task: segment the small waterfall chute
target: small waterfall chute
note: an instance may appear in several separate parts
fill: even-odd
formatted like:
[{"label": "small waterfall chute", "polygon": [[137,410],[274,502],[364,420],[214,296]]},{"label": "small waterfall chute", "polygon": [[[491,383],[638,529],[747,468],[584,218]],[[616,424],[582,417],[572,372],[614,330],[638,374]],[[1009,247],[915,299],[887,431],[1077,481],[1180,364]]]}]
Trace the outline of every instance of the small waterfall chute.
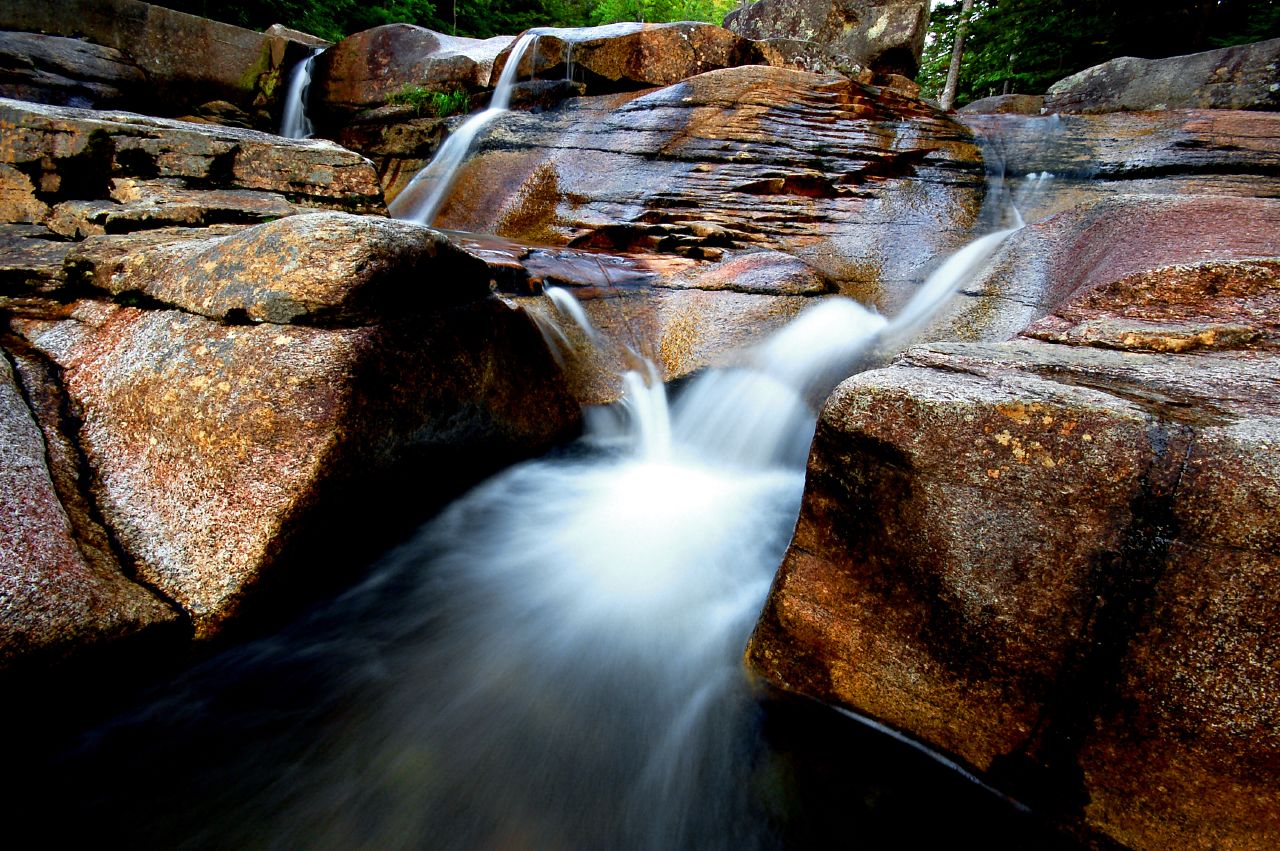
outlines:
[{"label": "small waterfall chute", "polygon": [[307,101],[314,61],[323,52],[324,48],[315,48],[306,59],[296,65],[290,75],[283,103],[283,107],[280,134],[286,138],[301,139],[311,138],[314,134],[314,126],[307,113]]}]

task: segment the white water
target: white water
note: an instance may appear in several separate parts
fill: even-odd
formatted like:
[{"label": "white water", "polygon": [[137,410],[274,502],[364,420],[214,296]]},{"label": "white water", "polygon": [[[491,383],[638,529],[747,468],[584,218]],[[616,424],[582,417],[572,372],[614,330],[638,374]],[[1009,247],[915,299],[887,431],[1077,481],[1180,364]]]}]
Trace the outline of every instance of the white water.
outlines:
[{"label": "white water", "polygon": [[323,48],[316,48],[307,59],[298,64],[291,72],[285,96],[280,134],[286,138],[301,139],[311,138],[314,133],[314,126],[307,116],[306,101],[314,60],[323,52]]},{"label": "white water", "polygon": [[536,50],[540,30],[530,30],[522,35],[514,44],[496,86],[488,108],[468,119],[446,139],[429,164],[423,168],[389,205],[389,211],[394,218],[431,225],[448,197],[456,180],[459,168],[469,153],[477,136],[496,118],[509,110],[511,93],[518,77],[518,68],[528,50]]}]

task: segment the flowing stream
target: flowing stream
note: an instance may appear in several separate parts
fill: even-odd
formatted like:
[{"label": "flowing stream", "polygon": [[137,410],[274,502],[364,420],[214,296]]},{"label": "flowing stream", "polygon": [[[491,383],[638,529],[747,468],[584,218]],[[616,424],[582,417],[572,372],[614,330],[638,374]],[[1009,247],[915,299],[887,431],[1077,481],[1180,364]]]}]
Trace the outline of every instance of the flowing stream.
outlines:
[{"label": "flowing stream", "polygon": [[[364,582],[282,634],[233,649],[187,674],[146,707],[103,728],[66,760],[70,771],[96,765],[75,795],[107,838],[126,836],[133,847],[377,849],[743,849],[826,845],[847,828],[845,815],[833,818],[830,836],[806,833],[792,816],[796,768],[767,739],[761,688],[744,672],[741,655],[795,524],[818,404],[838,381],[864,365],[872,351],[907,340],[999,247],[1015,227],[983,236],[941,265],[898,316],[890,320],[842,297],[821,300],[748,354],[736,369],[705,370],[670,399],[654,368],[626,374],[622,403],[588,412],[584,438],[551,456],[514,467],[472,490],[374,567]],[[537,34],[516,42],[490,107],[461,126],[421,178],[436,183],[424,202],[396,214],[430,223],[475,135],[506,107],[516,70]],[[551,289],[552,314],[590,329],[572,295]],[[543,329],[553,348],[568,338],[553,323]],[[846,813],[872,803],[841,799],[830,809]],[[104,787],[128,777],[127,797]],[[142,821],[123,798],[146,805]],[[832,777],[815,785],[848,789]]]}]

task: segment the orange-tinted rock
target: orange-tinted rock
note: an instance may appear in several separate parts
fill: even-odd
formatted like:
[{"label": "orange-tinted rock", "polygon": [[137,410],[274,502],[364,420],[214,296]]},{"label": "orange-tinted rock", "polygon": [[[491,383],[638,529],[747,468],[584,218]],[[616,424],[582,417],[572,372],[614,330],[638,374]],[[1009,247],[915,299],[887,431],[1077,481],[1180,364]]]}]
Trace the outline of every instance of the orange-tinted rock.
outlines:
[{"label": "orange-tinted rock", "polygon": [[[277,193],[290,203],[365,212],[383,212],[381,189],[371,163],[356,154],[322,140],[289,140],[252,130],[193,124],[118,112],[104,112],[32,104],[0,99],[0,126],[6,141],[0,148],[0,160],[25,176],[35,189],[35,198],[46,205],[66,201],[104,200],[123,190],[122,178],[165,181],[152,186],[157,193],[161,187],[193,189],[185,200],[190,205],[202,191],[212,187]],[[246,196],[245,204],[262,201],[256,196]],[[168,223],[164,216],[157,217],[156,225]],[[142,192],[143,185],[134,184],[134,192]]]},{"label": "orange-tinted rock", "polygon": [[229,235],[145,243],[124,254],[103,255],[77,251],[74,260],[92,264],[92,283],[113,294],[138,293],[189,312],[217,319],[234,315],[254,322],[327,324],[375,319],[386,311],[428,308],[486,297],[489,292],[487,268],[453,247],[443,235],[419,225],[379,218],[328,212],[299,215],[236,231]]},{"label": "orange-tinted rock", "polygon": [[313,65],[311,102],[316,108],[316,118],[323,124],[339,125],[358,112],[386,105],[395,93],[413,87],[436,91],[479,89],[487,86],[495,57],[513,40],[504,36],[483,40],[450,36],[409,24],[390,24],[351,35],[320,55]]},{"label": "orange-tinted rock", "polygon": [[1268,41],[1222,48],[1196,54],[1157,59],[1121,57],[1079,72],[1051,86],[1045,96],[1045,108],[1052,112],[1099,113],[1121,111],[1156,111],[1193,108],[1240,110],[1280,110],[1280,88],[1274,84],[1280,79],[1280,37]]},{"label": "orange-tinted rock", "polygon": [[[999,344],[942,343],[911,349],[896,365],[846,380],[826,404],[814,441],[801,520],[748,652],[750,664],[779,685],[870,714],[985,771],[989,780],[1058,821],[1133,847],[1270,847],[1280,840],[1280,736],[1276,735],[1280,688],[1280,598],[1277,547],[1280,368],[1276,315],[1280,270],[1277,260],[1221,260],[1128,272],[1136,240],[1104,264],[1088,265],[1054,292],[1045,317],[1021,339]],[[1246,247],[1259,216],[1231,219],[1244,234],[1223,253]]]},{"label": "orange-tinted rock", "polygon": [[976,100],[957,110],[962,115],[1005,114],[1040,115],[1044,104],[1044,97],[1039,95],[1009,94],[1007,95],[997,95]]},{"label": "orange-tinted rock", "polygon": [[177,613],[148,590],[126,578],[105,539],[76,526],[60,499],[49,464],[58,462],[60,446],[49,445],[26,402],[7,358],[0,357],[0,562],[0,668],[27,656],[69,653],[84,646],[120,638],[177,621]]},{"label": "orange-tinted rock", "polygon": [[576,416],[538,335],[524,316],[490,297],[425,312],[412,310],[377,325],[329,328],[282,325],[231,326],[177,311],[143,310],[82,301],[68,321],[16,320],[15,327],[62,369],[67,394],[83,420],[78,439],[94,477],[93,498],[140,576],[183,607],[200,636],[213,635],[238,613],[247,600],[301,570],[289,553],[342,538],[331,520],[316,527],[316,514],[359,499],[365,511],[392,498],[368,492],[369,480],[394,468],[433,469],[433,481],[419,496],[429,502],[454,493],[500,463],[545,448]]},{"label": "orange-tinted rock", "polygon": [[[537,28],[537,42],[525,52],[518,70],[519,77],[542,76],[561,78],[568,76],[585,81],[591,93],[671,85],[704,72],[760,62],[761,54],[749,40],[714,25],[694,22],[656,24],[620,23],[588,28]],[[494,63],[491,83],[495,85],[510,55],[509,48]]]},{"label": "orange-tinted rock", "polygon": [[915,77],[923,50],[930,5],[919,0],[776,0],[762,0],[729,13],[725,19],[725,26],[752,39],[785,39],[814,42],[847,68],[863,68]]},{"label": "orange-tinted rock", "polygon": [[499,118],[465,167],[436,224],[445,228],[495,233],[521,240],[633,253],[676,254],[697,260],[745,249],[771,249],[796,256],[844,291],[891,313],[904,303],[936,257],[962,245],[974,224],[984,190],[977,147],[964,129],[918,103],[841,79],[761,65],[710,72],[649,94],[575,99],[556,110],[534,116],[514,113]]}]

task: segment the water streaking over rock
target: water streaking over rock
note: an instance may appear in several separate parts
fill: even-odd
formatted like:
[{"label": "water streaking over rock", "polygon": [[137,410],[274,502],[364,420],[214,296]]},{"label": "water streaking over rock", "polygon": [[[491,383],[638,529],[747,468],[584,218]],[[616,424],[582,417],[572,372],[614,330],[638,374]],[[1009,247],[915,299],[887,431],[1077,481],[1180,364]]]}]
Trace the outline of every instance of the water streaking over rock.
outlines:
[{"label": "water streaking over rock", "polygon": [[311,138],[314,133],[314,126],[307,113],[307,98],[313,64],[317,56],[324,51],[318,47],[304,60],[295,67],[290,75],[283,106],[280,135],[290,138],[300,139]]},{"label": "water streaking over rock", "polygon": [[536,48],[540,30],[530,30],[521,36],[515,43],[493,93],[489,107],[469,118],[449,136],[431,161],[390,204],[388,209],[393,217],[429,225],[433,224],[437,213],[452,189],[459,167],[470,151],[477,135],[495,119],[509,109],[511,92],[518,75],[518,69],[525,53]]}]

